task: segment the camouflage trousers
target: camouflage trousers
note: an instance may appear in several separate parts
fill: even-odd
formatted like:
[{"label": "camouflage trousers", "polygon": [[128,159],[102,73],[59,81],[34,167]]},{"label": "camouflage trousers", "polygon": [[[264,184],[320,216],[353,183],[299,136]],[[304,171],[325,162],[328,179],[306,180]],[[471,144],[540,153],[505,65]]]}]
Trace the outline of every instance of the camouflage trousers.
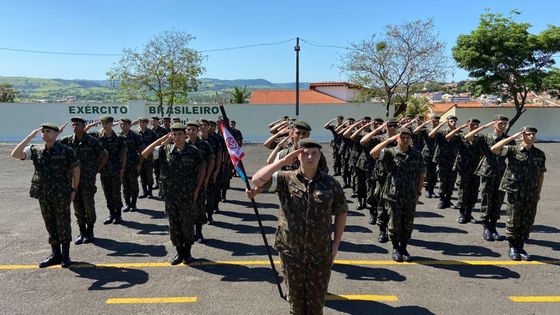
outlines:
[{"label": "camouflage trousers", "polygon": [[121,209],[123,205],[121,195],[121,177],[117,174],[103,174],[102,172],[101,178],[101,182],[108,209],[111,210]]},{"label": "camouflage trousers", "polygon": [[165,202],[165,210],[168,217],[170,238],[173,245],[178,246],[190,245],[194,243],[194,228],[195,220],[194,222],[196,206],[191,198],[185,199],[172,199],[167,196]]},{"label": "camouflage trousers", "polygon": [[445,199],[450,200],[452,195],[457,176],[457,172],[453,170],[453,165],[450,163],[438,163],[437,167],[437,171],[440,183],[439,189],[440,199]]},{"label": "camouflage trousers", "polygon": [[71,232],[70,200],[66,198],[60,198],[56,199],[39,199],[39,203],[43,219],[49,236],[48,240],[49,244],[57,244],[68,243],[72,241]]},{"label": "camouflage trousers", "polygon": [[505,194],[504,192],[499,190],[500,183],[502,174],[498,175],[494,175],[483,177],[481,177],[481,182],[480,186],[481,190],[481,209],[480,211],[482,220],[498,220],[500,217],[500,210],[504,200]]},{"label": "camouflage trousers", "polygon": [[342,167],[342,160],[340,152],[339,154],[339,149],[335,147],[334,149],[333,147],[333,155],[332,155],[334,162],[333,167],[334,165],[335,172],[341,169]]},{"label": "camouflage trousers", "polygon": [[198,195],[197,200],[195,206],[195,223],[198,224],[206,224],[207,222],[206,205],[207,198],[207,194],[206,190],[201,190]]},{"label": "camouflage trousers", "polygon": [[95,203],[94,198],[97,188],[95,185],[84,185],[80,184],[76,193],[74,199],[73,203],[74,213],[76,217],[78,225],[92,225],[96,222],[96,218]]},{"label": "camouflage trousers", "polygon": [[367,196],[367,179],[368,173],[371,173],[367,170],[364,170],[359,168],[355,168],[356,180],[356,191],[358,198],[366,198]]},{"label": "camouflage trousers", "polygon": [[[161,164],[159,163],[154,163],[153,166],[153,172],[155,176],[156,181],[160,182],[159,181],[161,170]],[[152,183],[153,185],[153,180]]]},{"label": "camouflage trousers", "polygon": [[539,199],[534,193],[524,194],[518,192],[514,193],[507,193],[507,199],[506,197],[508,218],[506,225],[506,237],[520,241],[524,241],[528,239],[536,216],[537,206]]},{"label": "camouflage trousers", "polygon": [[424,160],[426,168],[426,185],[425,190],[429,192],[433,192],[435,188],[435,186],[437,182],[437,163],[432,162],[432,157],[424,157]]},{"label": "camouflage trousers", "polygon": [[344,157],[343,156],[341,160],[342,162],[342,174],[344,178],[351,178],[352,174],[352,172],[351,168],[349,164],[349,158]]},{"label": "camouflage trousers", "polygon": [[386,204],[389,218],[388,227],[388,234],[391,241],[404,242],[410,240],[413,229],[413,225],[416,207],[416,202],[404,201],[394,202],[386,201]]},{"label": "camouflage trousers", "polygon": [[147,159],[142,162],[142,166],[140,172],[140,177],[142,186],[146,185],[150,187],[154,186],[154,178],[153,180],[154,172],[154,163],[159,165],[159,161],[156,163],[152,160],[147,160]]},{"label": "camouflage trousers", "polygon": [[377,213],[378,200],[375,194],[376,187],[377,182],[372,174],[368,174],[367,181],[366,180],[367,188],[366,203],[369,205],[370,213]]},{"label": "camouflage trousers", "polygon": [[136,169],[137,168],[131,167],[130,168],[126,168],[122,179],[123,193],[125,199],[133,197],[138,197],[139,192],[138,181],[138,173]]},{"label": "camouflage trousers", "polygon": [[[216,196],[219,195],[218,184],[215,182],[211,183],[209,182],[206,189],[206,203],[205,208],[206,212],[208,215],[212,215],[214,211],[217,207],[217,203]],[[212,180],[211,178],[210,181]]]},{"label": "camouflage trousers", "polygon": [[279,252],[287,287],[290,306],[290,314],[323,314],[323,310],[325,299],[327,293],[331,270],[331,266],[329,262],[322,264],[305,263],[301,259],[286,255],[281,252]]},{"label": "camouflage trousers", "polygon": [[459,172],[458,181],[458,208],[462,210],[468,209],[472,209],[475,205],[477,201],[478,195],[478,191],[480,182],[478,176],[475,175],[473,170],[468,172]]},{"label": "camouflage trousers", "polygon": [[383,187],[385,182],[385,178],[381,178],[383,179],[378,180],[376,184],[376,187],[375,200],[377,203],[377,214],[378,212],[377,221],[377,225],[380,227],[384,227],[385,229],[388,225],[389,220],[389,216],[387,207],[386,202],[382,197],[383,191]]}]

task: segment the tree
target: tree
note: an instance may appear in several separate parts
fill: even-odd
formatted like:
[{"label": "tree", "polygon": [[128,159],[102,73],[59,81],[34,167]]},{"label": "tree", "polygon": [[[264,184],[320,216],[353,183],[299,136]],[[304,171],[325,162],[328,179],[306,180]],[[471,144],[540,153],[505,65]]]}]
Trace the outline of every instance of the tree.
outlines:
[{"label": "tree", "polygon": [[229,91],[231,98],[231,103],[240,104],[241,104],[245,103],[245,101],[250,95],[250,91],[248,91],[247,87],[240,88],[238,87],[234,87],[233,90]]},{"label": "tree", "polygon": [[140,52],[127,48],[123,49],[124,55],[116,65],[107,73],[109,80],[118,84],[119,90],[129,98],[135,98],[138,94],[150,100],[157,100],[161,109],[164,103],[171,106],[178,101],[184,101],[189,92],[196,90],[199,84],[198,77],[206,70],[202,65],[202,54],[188,47],[189,42],[195,38],[188,33],[175,31],[165,31],[151,39]]},{"label": "tree", "polygon": [[410,97],[408,100],[406,108],[402,116],[411,115],[415,117],[418,115],[422,115],[429,111],[429,104],[430,106],[428,99],[421,97]]},{"label": "tree", "polygon": [[409,22],[398,25],[387,25],[383,36],[378,40],[374,34],[370,39],[351,44],[351,49],[341,57],[341,70],[349,74],[349,80],[354,83],[370,90],[382,89],[386,107],[386,116],[389,116],[390,105],[394,103],[396,96],[398,104],[405,104],[410,96],[415,92],[414,87],[424,82],[443,80],[449,68],[449,62],[445,55],[445,44],[438,39],[438,35],[434,31],[434,24],[432,19]]},{"label": "tree", "polygon": [[530,24],[515,22],[513,17],[521,14],[517,11],[512,11],[510,16],[505,17],[501,14],[485,13],[481,15],[479,26],[468,35],[460,35],[457,40],[456,46],[452,48],[453,56],[458,65],[469,72],[469,77],[474,78],[468,85],[470,90],[477,94],[483,93],[500,95],[504,100],[512,100],[515,106],[516,113],[509,123],[510,129],[525,110],[524,108],[529,91],[540,92],[547,88],[546,80],[555,80],[551,70],[555,62],[552,56],[560,50],[560,27],[549,25],[547,29],[536,35],[528,32]]},{"label": "tree", "polygon": [[13,103],[18,93],[18,91],[14,90],[11,84],[7,83],[4,83],[0,84],[0,102],[11,103]]}]

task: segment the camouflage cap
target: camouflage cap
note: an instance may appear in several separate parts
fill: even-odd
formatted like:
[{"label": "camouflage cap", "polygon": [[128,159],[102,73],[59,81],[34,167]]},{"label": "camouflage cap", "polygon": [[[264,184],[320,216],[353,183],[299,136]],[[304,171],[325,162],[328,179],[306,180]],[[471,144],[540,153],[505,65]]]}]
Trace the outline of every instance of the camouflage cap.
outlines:
[{"label": "camouflage cap", "polygon": [[344,116],[342,115],[338,115],[337,118],[340,119],[344,119]]},{"label": "camouflage cap", "polygon": [[73,117],[70,119],[72,123],[73,122],[79,122],[86,123],[85,119],[82,117],[76,116],[74,117]]},{"label": "camouflage cap", "polygon": [[209,124],[209,120],[202,118],[203,119],[199,119],[199,123],[202,124]]},{"label": "camouflage cap", "polygon": [[99,121],[100,120],[103,123],[111,123],[115,120],[114,119],[112,116],[108,116],[107,115],[100,117]]},{"label": "camouflage cap", "polygon": [[162,120],[166,121],[170,121],[171,119],[171,118],[167,116],[162,118],[164,119]]},{"label": "camouflage cap", "polygon": [[142,117],[137,120],[140,122],[149,122],[149,119],[146,117]]},{"label": "camouflage cap", "polygon": [[376,117],[372,120],[379,123],[383,123],[384,121],[384,119],[380,117]]},{"label": "camouflage cap", "polygon": [[472,118],[467,121],[470,123],[480,124],[480,120],[476,118]]},{"label": "camouflage cap", "polygon": [[178,117],[173,117],[172,120],[175,121],[180,121],[180,118]]},{"label": "camouflage cap", "polygon": [[527,125],[522,128],[522,131],[526,132],[530,132],[537,133],[538,131],[536,127],[529,125]]},{"label": "camouflage cap", "polygon": [[159,120],[161,119],[157,116],[152,116],[151,119],[156,120],[160,121]]},{"label": "camouflage cap", "polygon": [[120,122],[125,122],[130,124],[132,123],[131,119],[130,119],[126,117],[121,117],[120,120]]},{"label": "camouflage cap", "polygon": [[509,118],[503,115],[498,115],[500,114],[496,115],[495,115],[493,119],[495,121],[509,121]]},{"label": "camouflage cap", "polygon": [[389,124],[397,124],[400,122],[397,119],[392,117],[393,118],[390,118],[386,121],[388,125]]},{"label": "camouflage cap", "polygon": [[208,123],[209,121],[209,125],[214,126],[218,125],[217,124],[217,122],[213,120],[209,120]]},{"label": "camouflage cap", "polygon": [[412,136],[412,132],[407,128],[400,128],[398,129],[397,129],[396,133],[399,134],[406,134],[410,136]]},{"label": "camouflage cap", "polygon": [[310,131],[312,130],[309,124],[306,122],[302,120],[294,122],[293,126],[298,129],[302,129],[305,130]]},{"label": "camouflage cap", "polygon": [[193,126],[198,128],[201,126],[197,123],[199,122],[194,121],[190,121],[186,123],[186,127],[191,126]]},{"label": "camouflage cap", "polygon": [[181,123],[173,123],[170,127],[172,131],[185,131],[187,127],[187,126]]},{"label": "camouflage cap", "polygon": [[435,115],[430,118],[433,120],[440,120],[441,117],[439,115]]},{"label": "camouflage cap", "polygon": [[317,148],[321,149],[322,148],[321,144],[316,141],[309,138],[306,138],[299,141],[299,146],[302,148]]},{"label": "camouflage cap", "polygon": [[50,129],[56,131],[54,132],[59,132],[59,127],[51,123],[42,123],[41,126],[43,129]]},{"label": "camouflage cap", "polygon": [[446,120],[453,120],[457,121],[458,119],[457,117],[453,115],[448,115],[450,116],[447,116]]},{"label": "camouflage cap", "polygon": [[365,116],[361,119],[366,120],[367,120],[371,121],[371,117],[369,116]]}]

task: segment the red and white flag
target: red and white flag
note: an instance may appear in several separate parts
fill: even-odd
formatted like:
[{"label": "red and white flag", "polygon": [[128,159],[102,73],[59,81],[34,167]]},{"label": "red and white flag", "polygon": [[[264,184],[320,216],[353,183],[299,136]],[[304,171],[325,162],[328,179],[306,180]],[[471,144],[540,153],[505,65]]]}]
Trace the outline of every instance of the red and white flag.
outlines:
[{"label": "red and white flag", "polygon": [[234,164],[238,164],[236,162],[241,160],[244,156],[245,155],[243,151],[235,139],[231,134],[228,129],[224,125],[222,121],[220,124],[220,129],[224,138],[225,143],[228,149],[229,154]]}]

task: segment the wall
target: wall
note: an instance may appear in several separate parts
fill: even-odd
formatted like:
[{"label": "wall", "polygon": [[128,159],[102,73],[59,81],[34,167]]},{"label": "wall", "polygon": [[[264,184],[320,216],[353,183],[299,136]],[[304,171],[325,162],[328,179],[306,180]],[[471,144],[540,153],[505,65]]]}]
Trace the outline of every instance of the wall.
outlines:
[{"label": "wall", "polygon": [[312,88],[317,91],[334,97],[343,100],[347,102],[352,102],[359,94],[359,90],[357,89],[349,89],[348,87],[344,86],[345,87],[337,86],[331,86],[327,87],[323,86],[320,86]]}]

